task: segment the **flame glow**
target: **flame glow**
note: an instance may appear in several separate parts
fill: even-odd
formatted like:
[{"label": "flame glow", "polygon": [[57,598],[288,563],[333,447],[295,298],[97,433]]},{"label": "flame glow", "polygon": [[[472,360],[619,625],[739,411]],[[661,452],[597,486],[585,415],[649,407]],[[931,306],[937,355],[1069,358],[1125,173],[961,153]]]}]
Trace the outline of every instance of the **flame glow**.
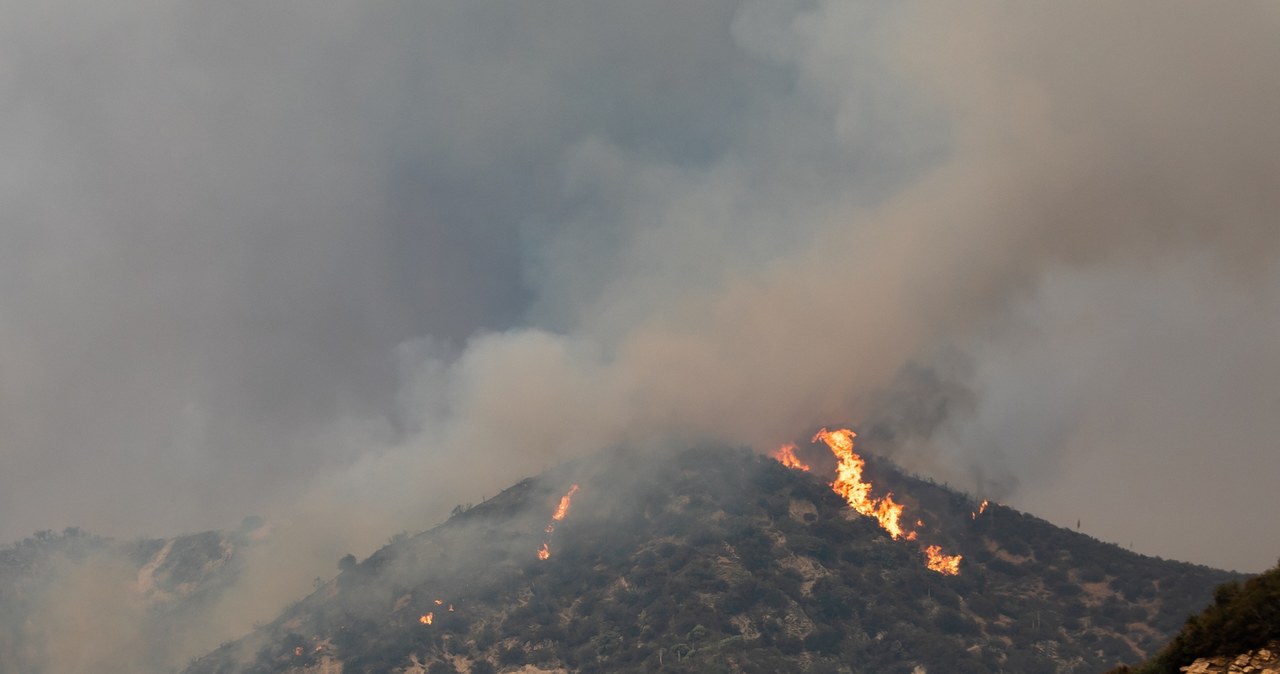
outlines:
[{"label": "flame glow", "polygon": [[831,485],[834,491],[842,496],[858,513],[876,518],[881,527],[896,540],[907,536],[900,523],[903,506],[895,502],[890,492],[880,499],[871,497],[871,484],[863,480],[864,460],[853,450],[855,433],[847,428],[833,431],[823,428],[813,438],[814,442],[823,441],[837,458],[837,477]]},{"label": "flame glow", "polygon": [[[893,539],[913,541],[918,540],[918,531],[905,531],[901,523],[904,506],[894,501],[890,492],[880,499],[871,495],[872,485],[863,478],[865,460],[854,451],[855,432],[849,429],[838,429],[833,431],[823,428],[813,437],[812,442],[823,442],[837,458],[836,479],[829,485],[838,494],[859,514],[875,518],[879,524]],[[939,545],[928,545],[923,551],[927,559],[927,568],[948,575],[958,575],[962,555],[945,555]],[[787,466],[807,471],[809,467],[799,462],[794,456],[795,444],[785,444],[772,457]],[[916,528],[924,527],[923,519],[916,519]],[[984,511],[988,503],[984,501],[979,512]]]},{"label": "flame glow", "polygon": [[429,612],[419,617],[419,622],[424,625],[432,625],[434,621],[434,612]]},{"label": "flame glow", "polygon": [[974,513],[972,513],[972,519],[976,520],[977,516],[983,514],[989,505],[989,501],[985,498],[980,505],[979,509]]},{"label": "flame glow", "polygon": [[781,447],[773,454],[773,458],[778,461],[786,467],[806,471],[810,471],[810,466],[803,463],[796,457],[794,452],[797,448],[794,443],[787,443]]},{"label": "flame glow", "polygon": [[959,575],[959,567],[962,555],[946,555],[941,552],[941,547],[937,545],[929,545],[924,551],[927,558],[927,567],[932,570],[947,575]]},{"label": "flame glow", "polygon": [[562,521],[567,515],[569,511],[572,497],[579,489],[579,484],[573,484],[567,493],[562,497],[556,510],[552,517],[552,521]]},{"label": "flame glow", "polygon": [[548,539],[537,552],[538,559],[545,560],[550,557],[549,544],[549,539],[555,530],[555,523],[564,520],[568,513],[571,505],[571,500],[573,496],[579,489],[579,484],[573,484],[565,495],[561,497],[559,504],[552,516],[551,520],[545,528]]}]

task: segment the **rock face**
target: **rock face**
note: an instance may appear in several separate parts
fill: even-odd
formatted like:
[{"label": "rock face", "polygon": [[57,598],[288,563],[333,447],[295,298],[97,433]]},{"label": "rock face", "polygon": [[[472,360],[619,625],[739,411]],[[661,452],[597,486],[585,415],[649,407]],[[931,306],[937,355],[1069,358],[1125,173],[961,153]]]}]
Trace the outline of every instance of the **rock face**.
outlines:
[{"label": "rock face", "polygon": [[1280,642],[1271,642],[1266,647],[1237,656],[1222,656],[1198,659],[1193,663],[1180,669],[1188,674],[1217,674],[1221,673],[1242,674],[1280,674]]}]

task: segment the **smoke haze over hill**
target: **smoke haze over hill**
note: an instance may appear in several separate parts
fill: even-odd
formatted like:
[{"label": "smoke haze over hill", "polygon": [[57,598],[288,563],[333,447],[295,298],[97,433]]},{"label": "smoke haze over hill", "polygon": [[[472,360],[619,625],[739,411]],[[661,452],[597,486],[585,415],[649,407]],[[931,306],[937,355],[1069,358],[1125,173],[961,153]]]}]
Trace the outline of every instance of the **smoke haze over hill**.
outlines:
[{"label": "smoke haze over hill", "polygon": [[[70,525],[121,537],[228,526],[255,512],[282,522],[280,557],[313,559],[317,575],[346,550],[363,551],[568,456],[614,444],[709,438],[766,449],[829,421],[881,429],[878,450],[919,471],[1147,553],[1253,571],[1275,560],[1280,520],[1245,522],[1247,514],[1275,512],[1280,430],[1280,189],[1279,9],[1268,3],[1078,3],[1050,7],[1000,3],[705,2],[403,3],[220,3],[194,7],[139,0],[97,6],[18,0],[0,18],[4,222],[0,237],[0,540]],[[288,574],[309,583],[311,567],[300,561]]]}]

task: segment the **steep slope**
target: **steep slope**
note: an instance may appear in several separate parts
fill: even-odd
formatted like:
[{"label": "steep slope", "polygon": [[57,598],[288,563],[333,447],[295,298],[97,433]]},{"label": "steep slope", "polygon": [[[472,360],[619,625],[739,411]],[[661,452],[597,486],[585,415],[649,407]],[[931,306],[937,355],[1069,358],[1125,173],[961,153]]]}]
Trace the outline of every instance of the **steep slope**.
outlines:
[{"label": "steep slope", "polygon": [[243,549],[251,544],[252,520],[246,520],[246,527],[237,532],[212,531],[169,538],[121,542],[69,528],[59,535],[47,530],[0,550],[0,674],[47,674],[94,669],[140,672],[168,672],[179,663],[173,648],[187,637],[186,630],[200,624],[200,618],[235,579],[241,567]]},{"label": "steep slope", "polygon": [[[894,489],[920,540],[894,540],[871,518],[858,514],[821,479],[743,450],[705,448],[663,455],[618,450],[578,462],[515,486],[430,531],[390,543],[254,633],[191,664],[188,674],[323,672],[662,671],[777,672],[1086,672],[1142,656],[1173,633],[1188,613],[1208,600],[1214,586],[1234,576],[1225,572],[1137,555],[995,504],[983,510],[966,496],[871,461],[866,468],[878,484]],[[957,576],[930,571],[921,550],[928,543],[964,556]],[[574,483],[580,486],[564,519],[551,520]]]}]

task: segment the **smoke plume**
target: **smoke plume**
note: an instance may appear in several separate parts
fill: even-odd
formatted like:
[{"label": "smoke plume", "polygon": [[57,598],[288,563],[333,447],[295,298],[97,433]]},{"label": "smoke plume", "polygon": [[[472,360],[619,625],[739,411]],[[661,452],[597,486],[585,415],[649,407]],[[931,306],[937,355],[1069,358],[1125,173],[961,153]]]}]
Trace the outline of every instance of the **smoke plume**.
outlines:
[{"label": "smoke plume", "polygon": [[1280,396],[1280,226],[1280,83],[1279,12],[1269,3],[1076,3],[1057,5],[737,1],[628,3],[561,0],[540,8],[489,3],[339,5],[233,2],[194,8],[137,0],[87,9],[64,2],[13,2],[0,22],[5,153],[0,181],[7,217],[0,231],[0,538],[71,524],[122,537],[226,526],[255,511],[278,525],[254,585],[245,584],[242,619],[270,616],[254,598],[288,601],[347,552],[367,553],[399,529],[418,530],[526,475],[599,447],[718,440],[770,449],[826,423],[852,422],[909,467],[1145,552],[1246,570],[1271,564],[1280,525],[1222,526],[1246,513],[1274,512]]}]

